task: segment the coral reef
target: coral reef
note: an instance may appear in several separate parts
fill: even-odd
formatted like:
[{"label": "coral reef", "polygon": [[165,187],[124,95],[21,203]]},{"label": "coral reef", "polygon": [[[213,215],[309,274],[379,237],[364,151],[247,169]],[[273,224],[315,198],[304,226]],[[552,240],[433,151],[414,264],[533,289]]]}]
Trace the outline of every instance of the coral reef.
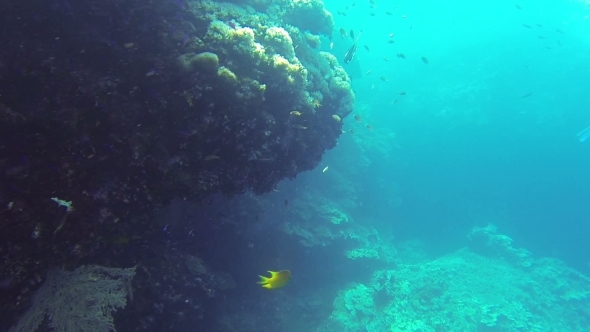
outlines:
[{"label": "coral reef", "polygon": [[[279,181],[316,167],[325,151],[335,146],[343,125],[332,118],[334,114],[344,119],[353,109],[354,97],[348,76],[332,55],[318,51],[319,34],[331,34],[334,22],[321,1],[236,1],[232,2],[165,0],[147,6],[140,0],[61,3],[7,1],[0,4],[0,20],[20,33],[0,31],[3,50],[0,55],[0,129],[2,178],[0,192],[3,220],[0,278],[8,278],[13,288],[29,288],[29,283],[51,266],[78,266],[81,259],[90,259],[115,242],[139,242],[161,231],[150,222],[152,213],[176,198],[200,201],[213,194],[236,195],[249,191],[259,194],[271,191]],[[0,307],[8,312],[21,308],[20,292],[2,299]],[[58,202],[72,202],[73,211],[54,203]],[[14,317],[9,312],[1,317]]]},{"label": "coral reef", "polygon": [[342,205],[314,191],[308,191],[292,202],[292,213],[285,217],[285,221],[281,226],[282,231],[288,235],[297,237],[301,244],[308,247],[319,246],[327,246],[341,240],[347,241],[353,248],[345,252],[346,257],[353,260],[360,259],[374,259],[389,262],[397,261],[397,252],[391,244],[381,239],[378,231],[374,228],[356,223],[353,218],[344,212]]},{"label": "coral reef", "polygon": [[478,227],[474,227],[468,237],[470,241],[470,248],[475,252],[487,256],[495,256],[524,267],[530,267],[533,261],[531,254],[528,250],[521,248],[514,248],[512,244],[512,239],[505,235],[497,233],[497,227],[491,224],[490,224],[484,228]]},{"label": "coral reef", "polygon": [[[343,331],[423,331],[584,331],[590,323],[588,305],[590,301],[590,278],[565,266],[562,262],[554,259],[534,259],[528,256],[526,260],[533,263],[524,268],[521,259],[508,260],[492,251],[486,258],[465,248],[452,254],[427,262],[416,264],[399,264],[395,270],[383,270],[375,272],[370,283],[352,285],[341,291],[334,303],[334,310],[330,320]],[[495,227],[474,228],[470,236],[485,234],[494,250],[503,247],[501,251],[513,257],[514,250],[504,236],[496,233]]]}]

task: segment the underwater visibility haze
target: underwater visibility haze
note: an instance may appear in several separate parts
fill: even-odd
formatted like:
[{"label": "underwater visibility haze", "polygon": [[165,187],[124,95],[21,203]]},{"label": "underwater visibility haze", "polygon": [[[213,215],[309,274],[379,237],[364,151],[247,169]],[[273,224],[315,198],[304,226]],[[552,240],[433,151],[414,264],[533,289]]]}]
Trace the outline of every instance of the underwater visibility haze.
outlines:
[{"label": "underwater visibility haze", "polygon": [[0,331],[21,332],[50,331],[381,332],[590,331],[590,61],[590,1],[468,1],[304,0],[72,0],[30,1],[4,0],[0,10]]}]

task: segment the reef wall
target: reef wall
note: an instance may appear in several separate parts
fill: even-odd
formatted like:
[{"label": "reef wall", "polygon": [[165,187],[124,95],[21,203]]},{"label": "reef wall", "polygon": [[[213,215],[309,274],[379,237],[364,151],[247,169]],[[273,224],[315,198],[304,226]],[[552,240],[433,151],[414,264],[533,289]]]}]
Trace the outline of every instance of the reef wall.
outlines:
[{"label": "reef wall", "polygon": [[[134,0],[27,2],[10,0],[0,3],[0,19],[6,28],[0,30],[0,167],[0,206],[1,220],[0,279],[17,290],[50,265],[76,266],[78,261],[96,254],[121,231],[128,238],[146,237],[155,227],[148,222],[152,212],[176,198],[198,201],[212,194],[238,195],[248,191],[262,193],[270,191],[281,180],[317,166],[325,150],[334,147],[341,132],[341,120],[352,111],[354,100],[349,78],[333,55],[320,51],[320,34],[329,35],[333,29],[332,17],[319,0],[226,2],[169,0],[145,1]],[[12,307],[20,295],[15,291],[0,308]]]}]

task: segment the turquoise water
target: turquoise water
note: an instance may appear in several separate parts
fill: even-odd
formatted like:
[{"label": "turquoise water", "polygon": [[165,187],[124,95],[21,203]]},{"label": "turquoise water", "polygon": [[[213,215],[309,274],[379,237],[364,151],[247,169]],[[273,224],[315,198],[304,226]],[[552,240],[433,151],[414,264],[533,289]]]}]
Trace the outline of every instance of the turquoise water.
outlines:
[{"label": "turquoise water", "polygon": [[[396,209],[381,208],[383,204],[372,204],[371,212],[386,215],[403,214],[401,231],[409,236],[429,234],[430,241],[443,242],[442,237],[454,237],[455,230],[492,221],[530,247],[545,254],[559,252],[579,268],[586,269],[588,264],[586,237],[590,212],[586,190],[589,184],[590,146],[579,142],[575,135],[590,124],[590,98],[588,94],[590,67],[586,58],[590,47],[588,6],[580,2],[518,2],[519,10],[513,2],[478,3],[421,1],[416,3],[390,5],[379,3],[373,10],[364,2],[358,3],[343,16],[335,14],[336,28],[363,30],[356,59],[362,76],[353,79],[353,87],[357,94],[356,114],[363,116],[362,124],[346,118],[346,129],[352,128],[357,136],[343,135],[339,147],[326,155],[326,164],[342,164],[352,150],[358,155],[358,170],[350,172],[355,182],[368,186],[365,204],[380,200],[381,192],[376,185],[395,189],[404,202]],[[333,12],[344,9],[341,3],[325,1],[327,8]],[[351,40],[336,36],[335,43],[349,44]],[[363,130],[366,122],[374,127],[373,131]],[[405,61],[396,57],[396,53],[405,53]],[[387,43],[391,32],[396,43]],[[423,56],[429,59],[428,65],[419,60]],[[379,76],[387,77],[388,82],[380,81]],[[369,52],[360,45],[370,46]],[[368,166],[362,161],[369,158]]]}]

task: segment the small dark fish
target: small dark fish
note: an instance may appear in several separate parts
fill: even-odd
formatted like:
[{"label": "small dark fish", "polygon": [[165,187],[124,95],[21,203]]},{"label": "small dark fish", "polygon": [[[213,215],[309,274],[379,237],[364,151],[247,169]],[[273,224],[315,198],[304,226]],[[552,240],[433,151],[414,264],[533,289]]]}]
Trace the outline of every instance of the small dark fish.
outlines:
[{"label": "small dark fish", "polygon": [[397,57],[401,59],[406,59],[406,57],[404,53],[399,53],[398,52]]},{"label": "small dark fish", "polygon": [[355,39],[355,35],[353,30],[351,29],[349,33],[349,34],[352,40],[353,39],[354,40]]},{"label": "small dark fish", "polygon": [[366,45],[364,45],[364,48],[368,51],[370,51],[370,48]]},{"label": "small dark fish", "polygon": [[406,92],[405,91],[401,91],[399,94],[403,96],[404,95],[406,95]]},{"label": "small dark fish", "polygon": [[565,34],[564,33],[563,31],[559,29],[555,29],[555,31],[561,34]]},{"label": "small dark fish", "polygon": [[523,27],[531,29],[533,27],[527,24],[522,24]]},{"label": "small dark fish", "polygon": [[386,11],[385,14],[390,16],[394,14],[390,11]]},{"label": "small dark fish", "polygon": [[288,199],[285,199],[284,201],[284,205],[287,206],[288,206],[288,203],[289,205]]},{"label": "small dark fish", "polygon": [[422,62],[425,64],[429,64],[429,60],[425,57],[421,57]]},{"label": "small dark fish", "polygon": [[540,24],[536,24],[537,27],[542,28],[544,27]]},{"label": "small dark fish", "polygon": [[544,40],[545,39],[547,38],[541,35],[536,36],[540,39]]},{"label": "small dark fish", "polygon": [[527,98],[531,96],[532,96],[532,94],[534,93],[530,92],[528,93],[527,93],[521,96],[520,98]]},{"label": "small dark fish", "polygon": [[516,4],[515,3],[515,8],[518,9],[522,9],[522,7],[520,5]]}]

